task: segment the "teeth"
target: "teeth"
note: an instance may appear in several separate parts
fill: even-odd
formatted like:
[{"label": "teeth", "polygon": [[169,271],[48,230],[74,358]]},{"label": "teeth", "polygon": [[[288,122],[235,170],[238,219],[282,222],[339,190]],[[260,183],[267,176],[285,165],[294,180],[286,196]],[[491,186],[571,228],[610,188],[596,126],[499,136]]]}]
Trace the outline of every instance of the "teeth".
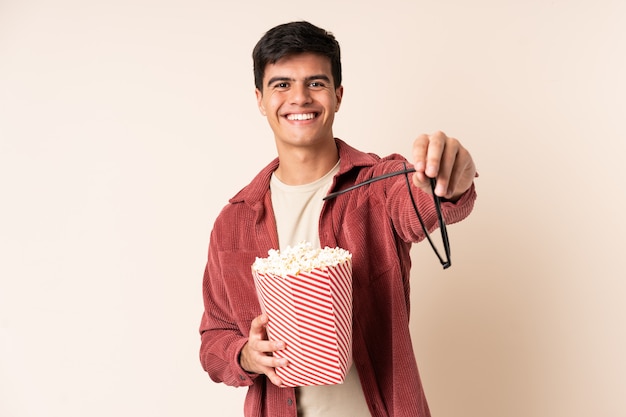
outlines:
[{"label": "teeth", "polygon": [[288,120],[295,120],[299,121],[306,120],[310,120],[314,118],[316,114],[312,113],[307,113],[309,114],[290,114],[287,116]]}]

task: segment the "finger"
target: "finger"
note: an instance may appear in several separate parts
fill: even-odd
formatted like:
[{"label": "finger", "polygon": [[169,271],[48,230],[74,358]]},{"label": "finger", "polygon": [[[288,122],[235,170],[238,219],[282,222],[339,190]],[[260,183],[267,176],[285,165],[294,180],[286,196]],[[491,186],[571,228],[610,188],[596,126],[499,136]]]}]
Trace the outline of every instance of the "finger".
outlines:
[{"label": "finger", "polygon": [[267,353],[251,350],[249,353],[249,361],[254,368],[258,370],[260,369],[265,373],[265,368],[270,368],[283,367],[288,365],[288,360],[285,358],[274,357],[271,353]]},{"label": "finger", "polygon": [[280,378],[276,373],[275,369],[278,367],[282,367],[287,365],[288,361],[282,358],[280,359],[269,356],[262,355],[256,358],[255,366],[247,371],[252,372],[259,374],[264,374],[270,379],[272,383],[278,386],[282,385]]},{"label": "finger", "polygon": [[248,343],[253,351],[257,352],[264,355],[273,353],[274,352],[282,350],[285,348],[285,343],[282,341],[258,340],[259,339],[251,340],[249,339]]},{"label": "finger", "polygon": [[429,138],[427,134],[420,134],[414,141],[412,151],[413,162],[416,173],[420,181],[424,181],[424,172],[426,168],[426,158],[428,150]]},{"label": "finger", "polygon": [[468,166],[468,158],[464,155],[468,154],[466,150],[460,146],[456,156],[455,163],[450,173],[447,184],[445,193],[442,196],[445,198],[449,198],[458,191],[462,177],[467,170]]},{"label": "finger", "polygon": [[251,323],[250,330],[248,337],[250,342],[255,343],[261,340],[268,340],[268,334],[267,336],[266,326],[269,321],[269,317],[265,314],[262,314],[254,319]]},{"label": "finger", "polygon": [[451,175],[447,194],[446,194],[445,198],[454,200],[470,188],[476,175],[476,170],[475,165],[471,156],[467,150],[461,147],[457,160],[458,161]]},{"label": "finger", "polygon": [[451,183],[452,175],[455,170],[458,170],[459,161],[458,156],[460,145],[459,141],[454,138],[446,138],[446,144],[443,150],[440,160],[435,191],[435,194],[444,198],[454,189]]},{"label": "finger", "polygon": [[253,319],[251,323],[250,330],[250,336],[254,335],[257,336],[265,333],[265,327],[269,321],[269,317],[265,314],[262,314]]},{"label": "finger", "polygon": [[240,354],[240,364],[246,371],[257,373],[266,373],[271,368],[287,366],[288,362],[285,358],[274,357],[273,353],[284,348],[285,346],[284,342],[260,341],[249,340],[244,346]]},{"label": "finger", "polygon": [[429,178],[424,175],[423,173],[419,174],[415,172],[412,177],[412,179],[413,185],[420,189],[424,192],[428,194],[431,194],[432,192]]},{"label": "finger", "polygon": [[271,356],[266,356],[265,359],[269,361],[269,365],[264,366],[263,372],[270,380],[274,385],[278,386],[282,386],[282,382],[280,378],[276,373],[275,369],[280,367],[284,367],[288,365],[288,360],[285,358],[278,358]]},{"label": "finger", "polygon": [[265,374],[267,377],[274,385],[279,386],[279,387],[283,385],[282,382],[282,380],[280,378],[273,369],[269,369]]},{"label": "finger", "polygon": [[447,143],[448,138],[442,131],[438,131],[429,136],[429,140],[428,149],[426,157],[425,175],[431,178],[436,178],[439,174],[442,156]]}]

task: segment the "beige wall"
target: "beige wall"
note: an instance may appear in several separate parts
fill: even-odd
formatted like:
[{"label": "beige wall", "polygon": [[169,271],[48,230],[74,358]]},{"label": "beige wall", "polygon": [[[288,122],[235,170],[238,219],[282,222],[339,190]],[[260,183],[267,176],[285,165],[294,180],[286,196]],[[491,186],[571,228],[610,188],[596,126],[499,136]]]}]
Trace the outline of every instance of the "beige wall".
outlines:
[{"label": "beige wall", "polygon": [[624,250],[626,246],[624,143],[626,107],[626,4],[622,1],[407,1],[391,0],[367,7],[363,2],[237,2],[112,0],[108,2],[8,0],[0,1],[0,415],[8,417],[239,416],[244,392],[211,382],[199,367],[197,329],[201,311],[200,285],[210,227],[223,203],[275,155],[271,133],[255,107],[250,51],[265,29],[288,20],[306,19],[336,32],[344,51],[345,100],[334,133],[365,151],[408,153],[415,134],[441,129],[461,139],[472,151],[480,171],[479,199],[471,219],[450,228],[454,267],[444,273],[425,244],[414,248],[412,331],[416,351],[433,414],[438,417],[567,417],[626,415],[626,362]]}]

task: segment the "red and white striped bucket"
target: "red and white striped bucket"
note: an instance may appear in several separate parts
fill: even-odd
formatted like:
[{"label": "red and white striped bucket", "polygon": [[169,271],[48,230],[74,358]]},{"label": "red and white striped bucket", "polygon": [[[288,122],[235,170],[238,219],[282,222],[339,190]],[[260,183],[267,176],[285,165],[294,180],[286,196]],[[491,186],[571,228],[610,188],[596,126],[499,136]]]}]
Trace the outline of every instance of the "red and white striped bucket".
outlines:
[{"label": "red and white striped bucket", "polygon": [[269,317],[267,329],[269,339],[285,341],[286,348],[273,354],[276,358],[288,358],[289,364],[285,367],[276,368],[276,372],[283,382],[284,386],[292,387],[301,386],[338,384],[343,382],[352,361],[352,271],[351,258],[336,266],[317,268],[309,272],[300,272],[294,275],[281,276],[269,273],[260,273],[252,269],[259,299],[263,310]]}]

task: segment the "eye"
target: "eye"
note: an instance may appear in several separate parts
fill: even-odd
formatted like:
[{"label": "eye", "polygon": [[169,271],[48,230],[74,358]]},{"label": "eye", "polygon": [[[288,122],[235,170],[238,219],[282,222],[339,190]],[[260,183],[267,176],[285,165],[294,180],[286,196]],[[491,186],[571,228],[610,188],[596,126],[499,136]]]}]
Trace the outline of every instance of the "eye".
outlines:
[{"label": "eye", "polygon": [[289,87],[289,84],[286,82],[280,82],[275,84],[275,88],[281,89],[285,89]]},{"label": "eye", "polygon": [[325,87],[325,83],[321,81],[314,81],[310,82],[309,86],[313,88],[321,88]]}]

